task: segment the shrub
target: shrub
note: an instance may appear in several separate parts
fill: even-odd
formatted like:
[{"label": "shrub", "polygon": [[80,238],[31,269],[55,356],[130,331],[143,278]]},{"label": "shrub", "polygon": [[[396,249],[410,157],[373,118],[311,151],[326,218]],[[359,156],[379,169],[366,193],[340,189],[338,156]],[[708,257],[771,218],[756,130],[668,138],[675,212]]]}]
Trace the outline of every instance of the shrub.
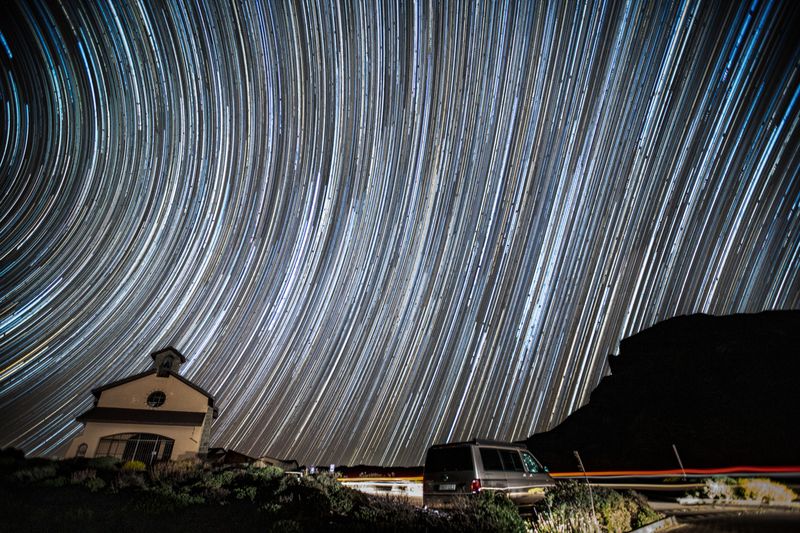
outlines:
[{"label": "shrub", "polygon": [[0,459],[7,460],[5,459],[11,460],[15,462],[21,462],[25,459],[25,455],[24,451],[17,449],[13,447],[8,447],[0,449]]},{"label": "shrub", "polygon": [[515,533],[523,533],[527,530],[526,523],[521,517],[516,506],[505,493],[494,491],[481,491],[477,498],[469,498],[465,500],[466,506],[459,509],[465,520],[464,528],[469,531],[489,531]]},{"label": "shrub", "polygon": [[789,488],[779,483],[762,478],[739,479],[739,485],[741,488],[745,499],[760,501],[764,503],[778,502],[781,503],[790,503],[798,496]]},{"label": "shrub", "polygon": [[205,503],[206,499],[199,495],[192,495],[188,487],[180,488],[176,490],[172,486],[162,485],[151,488],[150,492],[156,499],[161,501],[164,510],[172,510],[176,507],[185,507],[189,505]]},{"label": "shrub", "polygon": [[535,523],[534,531],[538,533],[563,533],[567,532],[584,533],[599,533],[601,529],[598,522],[592,515],[590,510],[579,508],[570,513],[554,513],[546,512],[537,516]]},{"label": "shrub", "polygon": [[454,501],[453,507],[445,511],[423,511],[415,513],[413,507],[405,505],[405,509],[398,509],[400,516],[407,521],[405,529],[464,532],[479,532],[490,531],[506,533],[520,533],[528,531],[527,523],[520,515],[516,506],[504,492],[485,490],[476,495],[467,495]]},{"label": "shrub", "polygon": [[97,477],[93,477],[85,480],[84,485],[92,492],[97,492],[102,489],[106,486],[106,482],[101,478]]},{"label": "shrub", "polygon": [[268,515],[274,515],[279,513],[282,509],[281,505],[277,503],[272,502],[268,502],[263,504],[258,509]]},{"label": "shrub", "polygon": [[244,487],[240,487],[236,488],[234,492],[237,499],[242,500],[247,499],[252,502],[255,501],[257,490],[257,488],[253,486],[248,486]]},{"label": "shrub", "polygon": [[235,470],[228,469],[217,473],[211,472],[205,473],[200,481],[194,485],[201,493],[203,498],[208,501],[223,505],[227,504],[233,489],[235,489],[234,482],[240,473]]},{"label": "shrub", "polygon": [[291,520],[279,520],[272,524],[270,528],[268,529],[268,533],[299,533],[305,530],[303,528],[297,521]]},{"label": "shrub", "polygon": [[774,502],[789,503],[798,497],[790,488],[779,483],[763,478],[750,478],[734,479],[726,477],[719,477],[706,479],[701,494],[711,499],[718,500],[732,500],[741,499],[769,503]]},{"label": "shrub", "polygon": [[[401,499],[389,497],[388,495],[378,496],[369,496],[362,494],[364,498],[356,501],[353,510],[350,514],[350,518],[356,522],[356,529],[367,531],[446,531],[448,517],[445,513],[423,510]],[[457,531],[456,527],[451,527],[450,530]]]},{"label": "shrub", "polygon": [[307,479],[312,479],[317,483],[311,484],[320,490],[327,500],[327,506],[331,513],[342,516],[347,515],[353,508],[357,496],[354,490],[344,486],[338,482],[335,476],[326,473],[313,477],[307,477]]},{"label": "shrub", "polygon": [[148,485],[143,476],[137,472],[123,471],[118,473],[113,483],[115,490],[130,488],[143,490],[147,489]]},{"label": "shrub", "polygon": [[46,479],[41,482],[41,485],[47,487],[62,487],[68,484],[67,478],[63,476],[57,476],[59,477],[50,478]]},{"label": "shrub", "polygon": [[12,475],[16,480],[27,483],[32,483],[55,477],[57,473],[56,466],[52,464],[47,464],[42,466],[37,466],[17,471]]},{"label": "shrub", "polygon": [[25,461],[24,451],[9,447],[8,448],[0,449],[0,472],[4,473],[10,473],[16,469],[19,465]]},{"label": "shrub", "polygon": [[557,482],[555,487],[547,491],[544,499],[535,506],[533,523],[535,531],[549,532],[562,531],[582,531],[591,532],[600,531],[600,526],[596,517],[592,514],[591,501],[586,486],[573,481]]},{"label": "shrub", "polygon": [[93,479],[96,478],[96,470],[92,469],[81,469],[83,470],[78,470],[72,473],[70,480],[70,483],[74,485],[83,484],[89,479]]},{"label": "shrub", "polygon": [[175,483],[182,483],[189,480],[197,479],[203,473],[203,464],[200,460],[194,459],[185,459],[178,461],[168,461],[158,462],[152,465],[150,469],[150,475],[153,480]]},{"label": "shrub", "polygon": [[237,471],[231,470],[226,470],[219,473],[210,473],[204,476],[203,483],[204,486],[210,488],[220,488],[229,486],[238,475]]},{"label": "shrub", "polygon": [[120,462],[119,458],[111,457],[97,457],[90,459],[89,464],[92,468],[99,470],[116,470]]},{"label": "shrub", "polygon": [[631,513],[624,499],[621,494],[615,491],[609,491],[599,498],[596,507],[597,512],[600,517],[601,524],[608,532],[622,532],[629,531],[632,520]]},{"label": "shrub", "polygon": [[94,512],[91,508],[78,507],[76,508],[69,508],[65,510],[64,521],[80,524],[90,523],[95,519]]},{"label": "shrub", "polygon": [[725,477],[718,477],[714,478],[710,478],[705,480],[703,489],[702,490],[706,497],[712,499],[716,499],[727,500],[734,499],[735,493],[736,481],[733,479]]},{"label": "shrub", "polygon": [[264,468],[254,468],[250,467],[239,472],[236,478],[231,482],[238,499],[239,489],[248,490],[250,488],[266,495],[273,495],[278,489],[284,476],[283,471],[277,468],[270,467]]},{"label": "shrub", "polygon": [[645,497],[634,491],[630,491],[626,493],[626,505],[628,505],[631,511],[631,528],[641,528],[664,517],[651,507]]},{"label": "shrub", "polygon": [[133,471],[140,472],[146,470],[146,466],[144,462],[135,460],[125,462],[122,466],[122,470],[127,471]]},{"label": "shrub", "polygon": [[592,515],[592,507],[588,489],[584,484],[573,481],[558,482],[555,488],[547,492],[545,499],[536,506],[533,523],[535,532],[571,531],[590,532],[600,531],[621,532],[644,526],[661,518],[649,505],[644,497],[634,492],[620,492],[602,488],[593,488],[593,498],[596,515]]},{"label": "shrub", "polygon": [[295,477],[286,475],[280,482],[275,493],[278,502],[283,507],[291,512],[297,512],[317,518],[330,516],[331,512],[330,498],[318,481],[312,476]]},{"label": "shrub", "polygon": [[275,466],[270,465],[260,468],[253,468],[255,467],[248,468],[247,472],[250,477],[261,480],[270,481],[279,479],[284,476],[284,470]]}]

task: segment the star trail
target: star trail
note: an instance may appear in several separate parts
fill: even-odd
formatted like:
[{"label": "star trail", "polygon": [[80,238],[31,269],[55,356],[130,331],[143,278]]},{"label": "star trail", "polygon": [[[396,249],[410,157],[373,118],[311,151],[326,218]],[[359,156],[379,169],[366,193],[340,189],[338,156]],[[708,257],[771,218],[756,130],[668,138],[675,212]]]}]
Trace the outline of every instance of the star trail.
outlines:
[{"label": "star trail", "polygon": [[621,339],[670,316],[698,312],[717,314],[800,307],[800,11],[796,2],[563,2],[370,3],[218,1],[32,2],[4,5],[0,27],[0,445],[53,456],[81,429],[74,417],[91,406],[90,388],[149,368],[149,353],[172,344],[189,358],[181,373],[215,395],[221,412],[213,427],[212,445],[318,463],[419,464],[430,443],[476,437],[518,439],[554,426],[589,399]]}]

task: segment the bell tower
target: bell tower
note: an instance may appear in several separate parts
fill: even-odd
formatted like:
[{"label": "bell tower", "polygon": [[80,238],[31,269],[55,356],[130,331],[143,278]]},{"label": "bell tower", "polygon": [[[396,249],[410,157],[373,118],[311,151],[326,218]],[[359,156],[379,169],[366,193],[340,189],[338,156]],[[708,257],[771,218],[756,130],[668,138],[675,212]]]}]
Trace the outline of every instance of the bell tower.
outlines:
[{"label": "bell tower", "polygon": [[151,354],[154,366],[158,370],[157,375],[160,377],[167,377],[171,372],[177,374],[178,374],[180,365],[186,362],[186,359],[179,351],[172,347],[168,347]]}]

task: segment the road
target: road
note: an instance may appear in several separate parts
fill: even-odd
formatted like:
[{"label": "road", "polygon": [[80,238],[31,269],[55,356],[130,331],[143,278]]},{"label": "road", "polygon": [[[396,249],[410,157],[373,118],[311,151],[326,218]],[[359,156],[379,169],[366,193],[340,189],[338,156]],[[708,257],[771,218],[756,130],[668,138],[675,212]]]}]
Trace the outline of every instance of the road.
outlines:
[{"label": "road", "polygon": [[730,510],[699,510],[690,512],[680,512],[674,513],[680,524],[665,531],[678,533],[760,533],[765,532],[788,533],[796,533],[800,531],[800,512],[788,511]]}]

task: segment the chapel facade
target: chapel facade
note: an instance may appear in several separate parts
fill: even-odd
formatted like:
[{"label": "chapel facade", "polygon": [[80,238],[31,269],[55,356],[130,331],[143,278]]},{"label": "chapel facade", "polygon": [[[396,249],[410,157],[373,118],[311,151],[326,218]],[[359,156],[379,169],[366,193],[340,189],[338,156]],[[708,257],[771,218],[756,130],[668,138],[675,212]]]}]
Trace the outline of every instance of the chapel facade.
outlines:
[{"label": "chapel facade", "polygon": [[151,354],[154,366],[146,371],[93,389],[94,406],[76,418],[85,428],[71,443],[64,457],[115,457],[125,461],[135,460],[150,464],[157,461],[182,459],[203,456],[208,452],[212,420],[218,416],[213,397],[203,389],[180,375],[179,368],[187,360],[179,351],[171,346]]}]

